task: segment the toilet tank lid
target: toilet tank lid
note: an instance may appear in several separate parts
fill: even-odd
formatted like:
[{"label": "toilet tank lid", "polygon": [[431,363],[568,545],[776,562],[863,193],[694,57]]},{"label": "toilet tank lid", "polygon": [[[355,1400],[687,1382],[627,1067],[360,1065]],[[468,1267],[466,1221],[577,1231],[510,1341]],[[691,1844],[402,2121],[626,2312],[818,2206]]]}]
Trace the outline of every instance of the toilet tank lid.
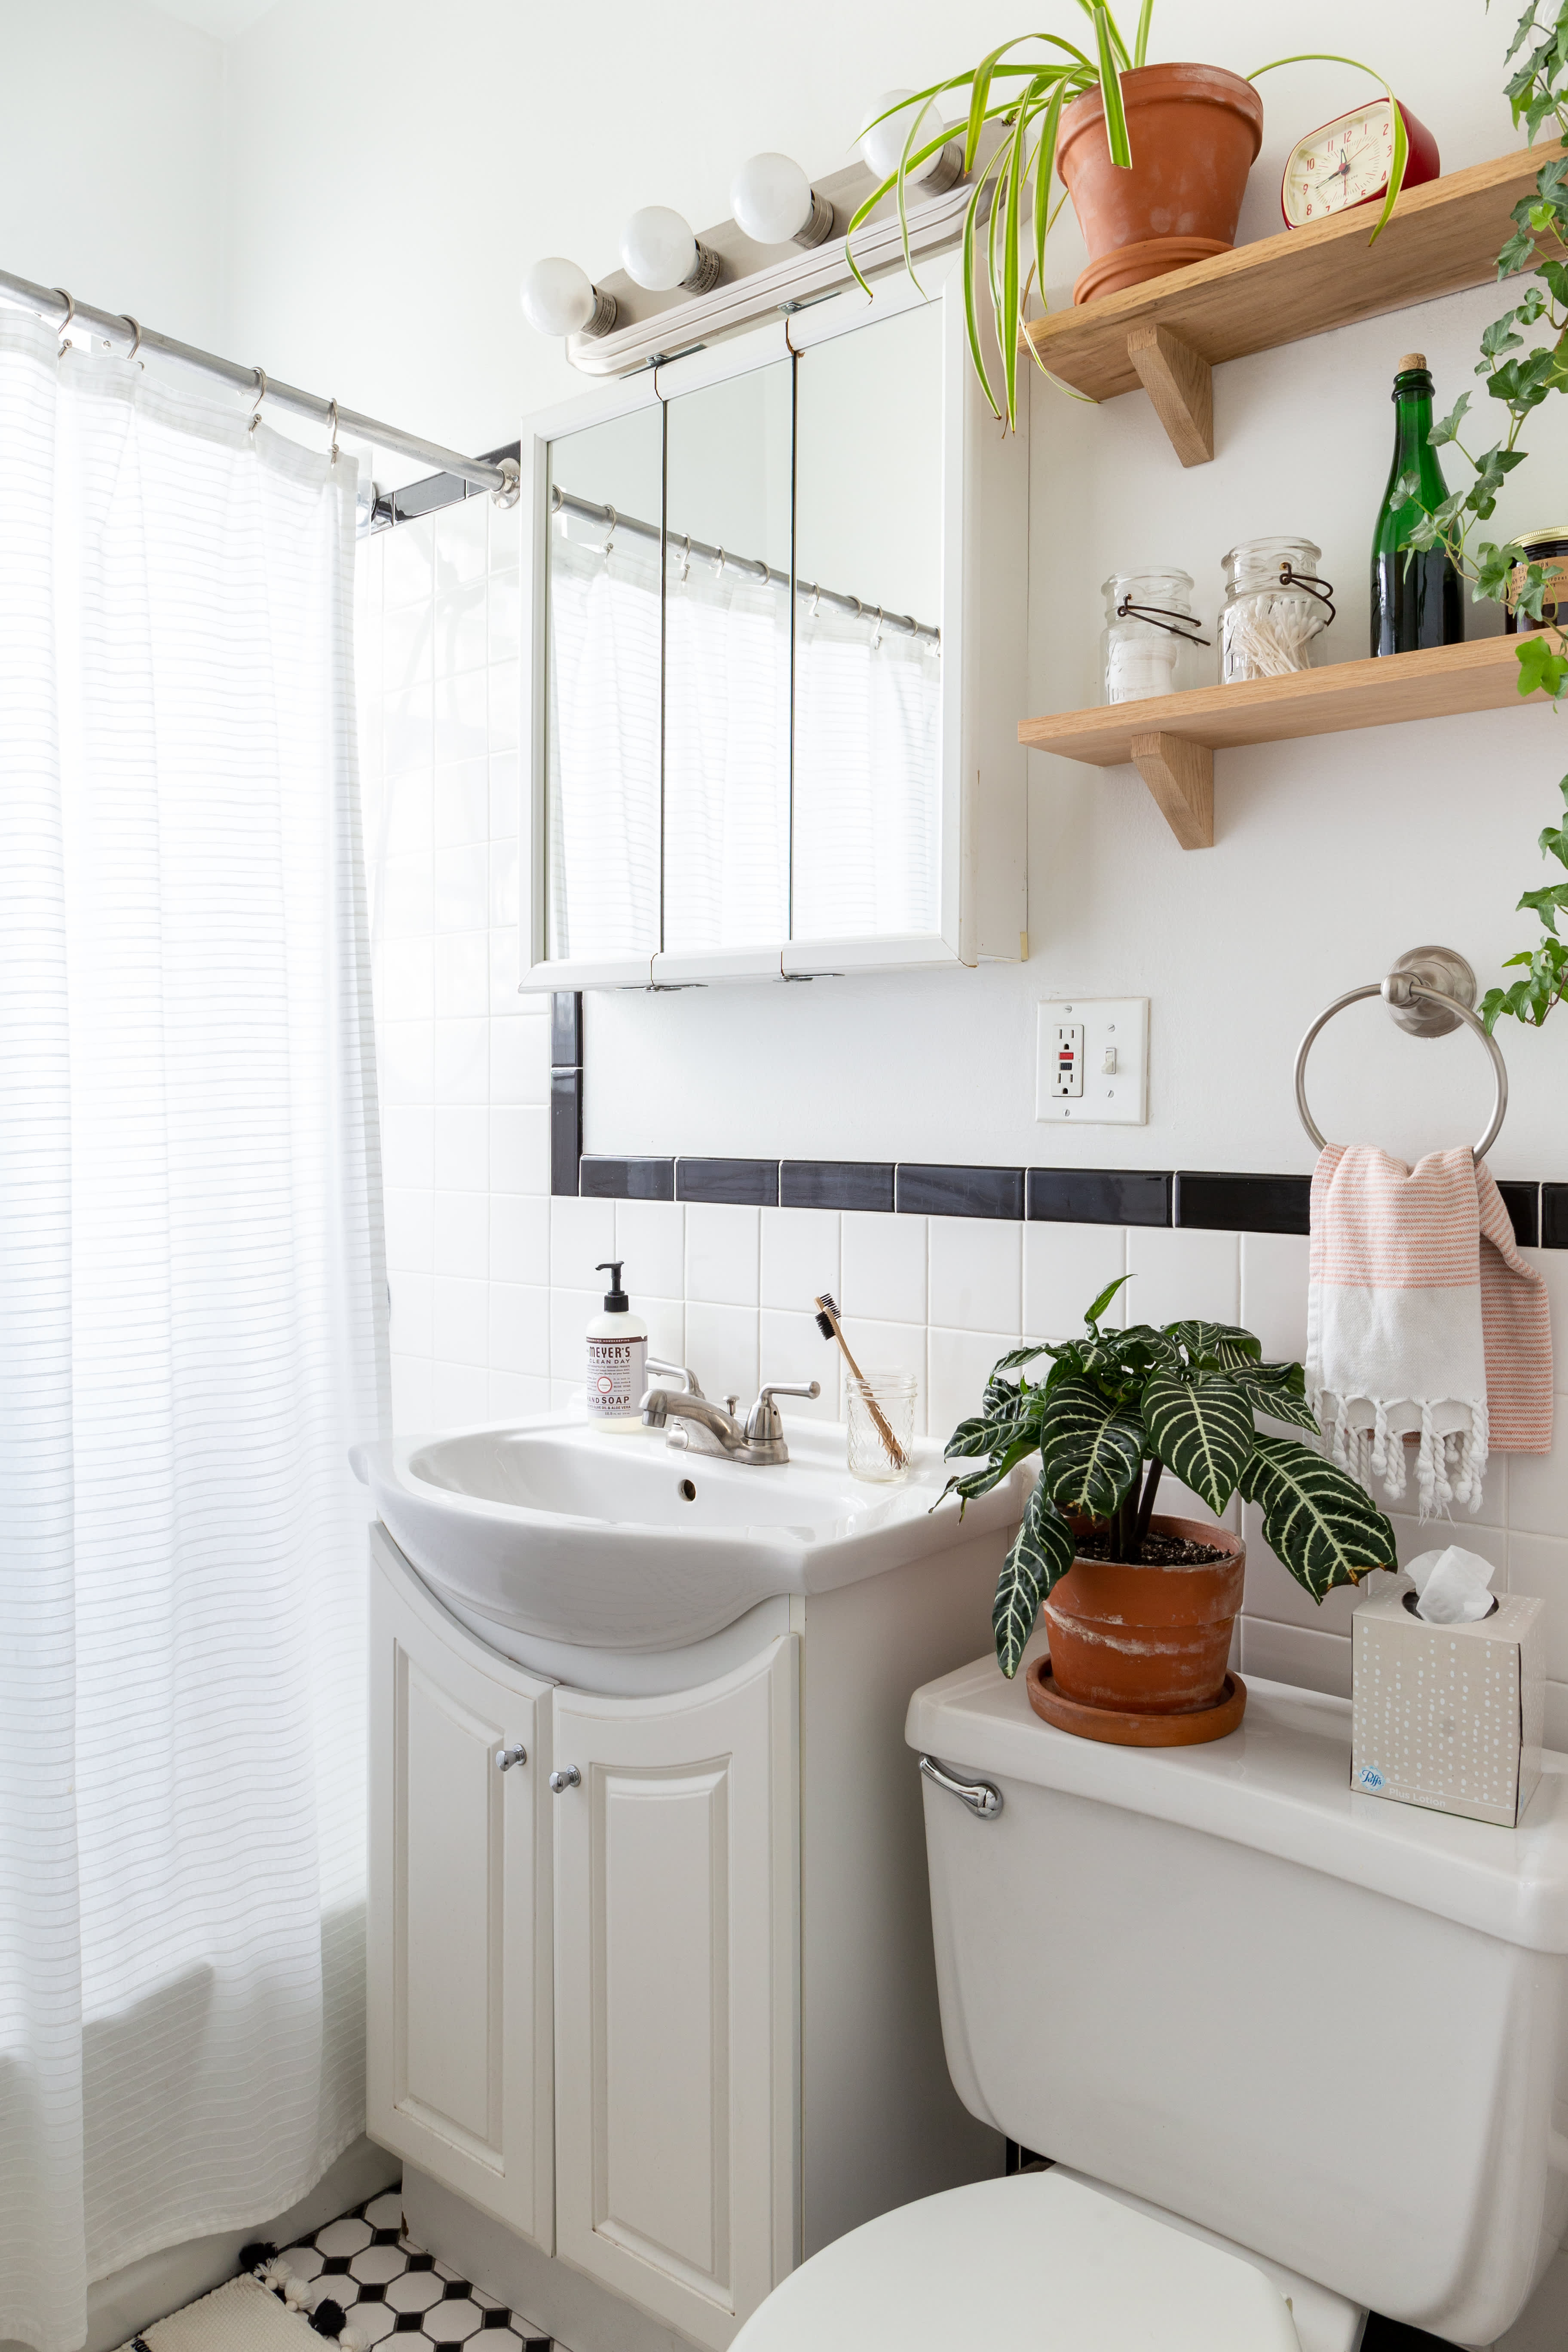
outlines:
[{"label": "toilet tank lid", "polygon": [[[1192,1748],[1127,1748],[1074,1737],[1044,1723],[1029,1706],[1022,1672],[1009,1684],[987,1658],[917,1689],[907,1710],[907,1743],[955,1770],[1062,1791],[1203,1831],[1384,1894],[1514,1944],[1544,1952],[1568,1953],[1568,1758],[1546,1752],[1541,1782],[1518,1828],[1511,1830],[1362,1794],[1351,1787],[1351,1706],[1344,1700],[1253,1677],[1243,1726],[1228,1738]],[[952,1801],[928,1785],[928,1802]]]}]

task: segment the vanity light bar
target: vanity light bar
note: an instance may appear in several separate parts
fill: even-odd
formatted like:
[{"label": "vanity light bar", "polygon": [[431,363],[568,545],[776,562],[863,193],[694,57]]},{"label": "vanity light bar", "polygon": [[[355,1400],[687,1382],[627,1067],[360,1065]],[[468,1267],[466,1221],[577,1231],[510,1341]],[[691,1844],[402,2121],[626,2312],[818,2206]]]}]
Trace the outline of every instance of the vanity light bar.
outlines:
[{"label": "vanity light bar", "polygon": [[[797,580],[795,594],[878,625],[879,629],[927,643],[935,652],[941,649],[941,629],[917,622],[912,616],[889,614],[855,597]],[[623,514],[613,507],[593,503],[556,487],[551,489],[552,512],[571,514],[607,528],[606,554],[616,532],[625,532],[658,543],[661,536],[659,526]],[[791,576],[759,559],[747,558],[685,535],[668,533],[667,546],[685,557],[740,569],[759,584],[765,583],[788,589]]]}]

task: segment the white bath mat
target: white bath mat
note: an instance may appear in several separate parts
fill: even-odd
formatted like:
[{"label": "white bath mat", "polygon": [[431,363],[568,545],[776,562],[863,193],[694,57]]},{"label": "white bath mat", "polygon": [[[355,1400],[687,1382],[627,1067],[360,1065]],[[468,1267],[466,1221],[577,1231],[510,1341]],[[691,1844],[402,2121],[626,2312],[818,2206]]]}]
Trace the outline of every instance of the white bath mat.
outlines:
[{"label": "white bath mat", "polygon": [[148,2352],[324,2352],[321,2341],[305,2318],[292,2312],[256,2278],[245,2273],[143,2330],[122,2352],[144,2346]]}]

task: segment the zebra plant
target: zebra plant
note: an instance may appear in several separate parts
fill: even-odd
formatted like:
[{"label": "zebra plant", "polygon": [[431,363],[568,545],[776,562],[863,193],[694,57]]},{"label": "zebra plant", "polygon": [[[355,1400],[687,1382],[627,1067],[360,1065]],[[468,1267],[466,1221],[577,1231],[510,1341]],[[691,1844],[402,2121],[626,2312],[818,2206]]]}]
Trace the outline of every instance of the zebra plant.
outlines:
[{"label": "zebra plant", "polygon": [[[1041,1601],[1073,1565],[1078,1548],[1073,1521],[1097,1523],[1108,1531],[1115,1560],[1141,1565],[1158,1486],[1167,1466],[1218,1515],[1237,1492],[1260,1507],[1267,1543],[1319,1603],[1331,1590],[1397,1564],[1391,1521],[1348,1474],[1303,1444],[1257,1429],[1254,1415],[1317,1432],[1300,1364],[1265,1363],[1258,1340],[1243,1329],[1203,1320],[1104,1330],[1100,1321],[1127,1278],[1107,1287],[1087,1310],[1085,1337],[1064,1344],[1025,1347],[1004,1357],[992,1370],[979,1415],[962,1423],[945,1447],[948,1457],[978,1459],[983,1465],[952,1477],[948,1487],[966,1501],[986,1492],[1037,1452],[1041,1468],[998,1583],[992,1620],[1004,1674],[1015,1675]],[[1043,1355],[1053,1360],[1045,1380],[1031,1382],[1022,1370]]]}]

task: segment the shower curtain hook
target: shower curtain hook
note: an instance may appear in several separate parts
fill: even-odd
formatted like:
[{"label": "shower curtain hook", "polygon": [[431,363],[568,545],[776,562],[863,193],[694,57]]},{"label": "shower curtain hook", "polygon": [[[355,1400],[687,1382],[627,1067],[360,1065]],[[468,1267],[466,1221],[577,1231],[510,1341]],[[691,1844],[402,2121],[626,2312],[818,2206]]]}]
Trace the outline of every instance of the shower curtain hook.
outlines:
[{"label": "shower curtain hook", "polygon": [[814,619],[817,616],[820,605],[821,591],[819,583],[814,583],[812,594],[812,602],[808,617]]},{"label": "shower curtain hook", "polygon": [[721,544],[717,551],[717,558],[718,576],[721,580],[725,572],[726,562],[725,551]]},{"label": "shower curtain hook", "polygon": [[613,503],[605,501],[605,509],[609,515],[610,527],[602,551],[603,556],[607,562],[611,553],[618,524],[618,514]]},{"label": "shower curtain hook", "polygon": [[254,434],[259,420],[260,410],[268,393],[268,381],[265,369],[257,363],[253,371],[258,388],[247,428],[248,432]]},{"label": "shower curtain hook", "polygon": [[66,314],[58,329],[59,343],[58,355],[62,355],[67,346],[67,337],[75,316],[76,309],[74,299],[68,290],[61,287],[54,289],[66,306]]},{"label": "shower curtain hook", "polygon": [[690,562],[690,537],[689,531],[684,537],[684,547],[679,581],[679,584],[685,585],[689,576]]},{"label": "shower curtain hook", "polygon": [[339,405],[336,397],[332,396],[330,403],[330,415],[331,432],[330,463],[334,466],[338,463],[340,454],[338,435],[339,422]]},{"label": "shower curtain hook", "polygon": [[877,610],[877,625],[872,642],[871,650],[875,652],[880,648],[883,626],[883,609],[879,604]]},{"label": "shower curtain hook", "polygon": [[127,356],[129,361],[134,361],[144,370],[144,363],[137,360],[142,338],[142,331],[138,320],[131,314],[121,314],[133,332],[133,340],[131,351]]}]

